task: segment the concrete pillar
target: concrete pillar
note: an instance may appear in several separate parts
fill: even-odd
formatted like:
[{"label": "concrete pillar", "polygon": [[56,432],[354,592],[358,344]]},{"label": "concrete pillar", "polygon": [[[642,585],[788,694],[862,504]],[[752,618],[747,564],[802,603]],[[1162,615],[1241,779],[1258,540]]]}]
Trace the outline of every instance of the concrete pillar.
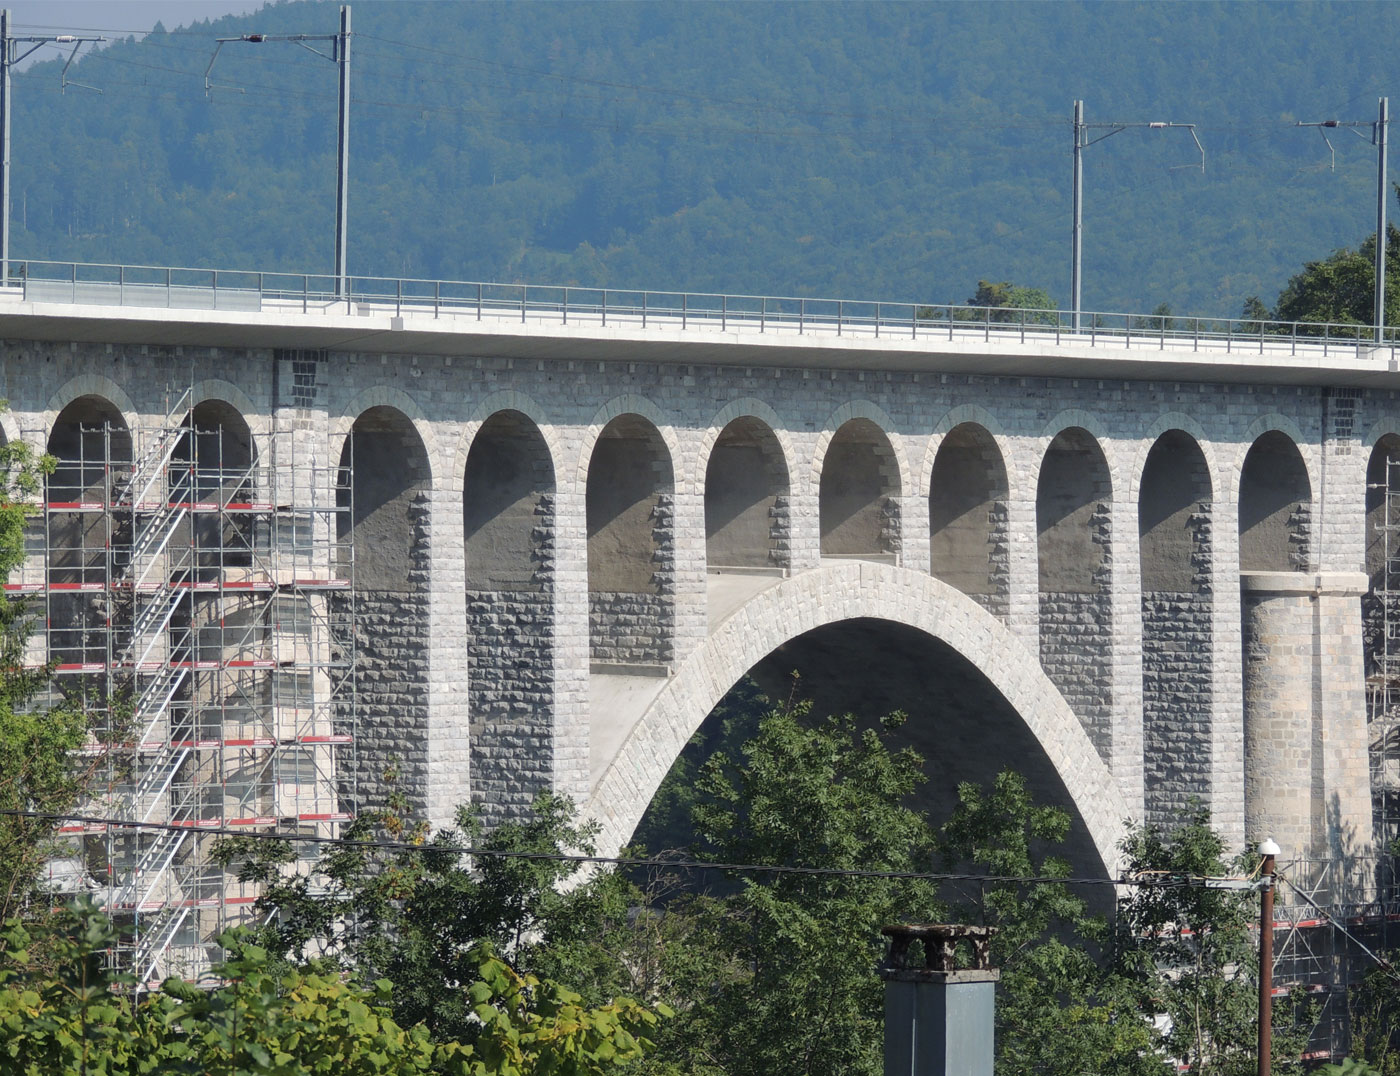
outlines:
[{"label": "concrete pillar", "polygon": [[[885,965],[880,969],[885,988],[884,1076],[992,1076],[994,1061],[995,984],[1000,973],[988,966],[988,946],[993,928],[936,924],[888,926],[881,932],[891,938],[891,950]],[[975,968],[955,970],[954,950],[960,940],[972,943]],[[924,967],[910,966],[910,947],[917,940],[924,946]]]},{"label": "concrete pillar", "polygon": [[1371,811],[1360,608],[1360,598],[1367,588],[1367,577],[1360,572],[1241,572],[1243,644],[1246,839],[1273,836],[1288,853],[1311,858],[1353,858],[1368,855],[1371,836]]}]

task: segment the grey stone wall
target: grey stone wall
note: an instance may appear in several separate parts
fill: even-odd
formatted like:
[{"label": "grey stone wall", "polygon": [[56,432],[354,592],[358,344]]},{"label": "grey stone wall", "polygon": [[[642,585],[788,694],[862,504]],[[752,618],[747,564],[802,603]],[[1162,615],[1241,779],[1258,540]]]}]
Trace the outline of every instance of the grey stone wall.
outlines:
[{"label": "grey stone wall", "polygon": [[989,612],[1005,621],[1009,615],[1009,595],[1011,574],[1010,515],[1008,506],[1004,500],[990,506],[988,514],[988,532],[990,542],[988,580],[989,593],[971,595]]},{"label": "grey stone wall", "polygon": [[595,663],[657,665],[670,665],[674,659],[675,609],[675,496],[662,491],[656,495],[652,516],[652,539],[655,548],[652,592],[589,590],[590,660]]},{"label": "grey stone wall", "polygon": [[1158,591],[1143,593],[1143,718],[1146,822],[1170,828],[1180,820],[1191,801],[1209,802],[1211,762],[1208,748],[1213,709],[1213,606],[1209,594]]},{"label": "grey stone wall", "polygon": [[[372,592],[355,595],[355,633],[357,665],[356,743],[353,763],[347,751],[340,756],[341,768],[354,780],[359,810],[383,806],[392,787],[406,794],[413,808],[423,808],[430,745],[427,735],[429,722],[427,690],[428,659],[427,600],[422,592]],[[391,768],[398,774],[393,786],[384,777]],[[344,603],[349,599],[336,595],[335,602]],[[343,712],[340,731],[346,731]]]},{"label": "grey stone wall", "polygon": [[1112,740],[1112,686],[1111,671],[1106,658],[1113,651],[1113,637],[1110,593],[1102,592],[1043,592],[1040,596],[1040,656],[1042,667],[1081,722],[1101,756],[1107,759]]},{"label": "grey stone wall", "polygon": [[[389,590],[372,586],[382,576],[372,575],[368,585],[357,575],[353,601],[356,650],[356,749],[353,765],[342,755],[342,763],[353,772],[360,809],[382,806],[392,786],[407,795],[411,808],[421,811],[426,807],[430,717],[428,704],[430,634],[428,628],[429,593],[428,548],[430,529],[428,494],[421,490],[410,496],[405,530],[393,538],[406,546],[406,556],[391,561],[403,565],[403,589]],[[384,776],[391,770],[397,774],[394,786]]]},{"label": "grey stone wall", "polygon": [[[1084,581],[1081,589],[1040,591],[1040,657],[1045,673],[1058,687],[1104,760],[1110,761],[1114,735],[1113,720],[1114,689],[1112,660],[1115,644],[1113,614],[1111,539],[1111,505],[1100,502],[1091,506],[1084,526],[1092,556],[1090,565],[1060,564],[1061,577],[1073,583],[1076,574]],[[1042,564],[1047,561],[1044,550],[1046,535],[1042,533]]]},{"label": "grey stone wall", "polygon": [[792,501],[790,496],[785,493],[776,495],[769,510],[770,522],[770,545],[769,552],[770,564],[775,567],[787,568],[791,566],[792,534],[792,522],[791,517]]},{"label": "grey stone wall", "polygon": [[620,592],[592,592],[589,596],[589,614],[591,645],[590,656],[594,663],[652,665],[667,665],[672,662],[673,604],[669,596]]},{"label": "grey stone wall", "polygon": [[472,752],[472,801],[489,821],[499,821],[523,815],[536,795],[551,788],[553,742],[554,614],[552,592],[470,590],[466,593],[467,621],[470,638],[469,709]]}]

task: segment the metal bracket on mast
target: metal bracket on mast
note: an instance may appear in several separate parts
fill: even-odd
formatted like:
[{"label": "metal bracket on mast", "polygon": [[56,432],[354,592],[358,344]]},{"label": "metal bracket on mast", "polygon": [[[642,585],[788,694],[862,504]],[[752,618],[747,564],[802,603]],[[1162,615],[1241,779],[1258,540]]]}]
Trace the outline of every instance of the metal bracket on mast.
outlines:
[{"label": "metal bracket on mast", "polygon": [[[61,87],[67,85],[67,72],[83,43],[99,43],[108,40],[101,36],[57,35],[13,36],[11,32],[11,12],[4,8],[0,13],[0,287],[7,286],[9,279],[11,141],[11,74],[13,66],[47,44],[74,44],[74,50],[63,70]],[[18,47],[25,44],[31,46],[21,52]]]},{"label": "metal bracket on mast", "polygon": [[[211,73],[224,44],[238,42],[258,44],[272,42],[287,42],[295,44],[320,57],[336,64],[339,71],[338,141],[336,190],[337,212],[335,255],[335,291],[337,299],[348,299],[347,246],[348,219],[349,109],[349,71],[351,22],[349,5],[342,5],[340,11],[340,32],[332,35],[284,34],[268,34],[256,33],[218,39],[204,76],[206,95],[212,92]],[[330,41],[334,46],[328,54],[308,43],[316,41]]]},{"label": "metal bracket on mast", "polygon": [[[1076,100],[1074,104],[1073,133],[1072,226],[1071,311],[1071,330],[1077,333],[1081,330],[1082,306],[1081,298],[1082,288],[1083,189],[1083,150],[1129,128],[1144,128],[1154,130],[1181,128],[1188,130],[1200,154],[1200,170],[1205,173],[1205,150],[1197,135],[1195,124],[1163,121],[1086,123],[1083,118],[1083,100]],[[1097,129],[1106,132],[1094,138],[1088,138],[1088,131]],[[1196,167],[1192,166],[1176,166],[1173,170],[1185,167]]]}]

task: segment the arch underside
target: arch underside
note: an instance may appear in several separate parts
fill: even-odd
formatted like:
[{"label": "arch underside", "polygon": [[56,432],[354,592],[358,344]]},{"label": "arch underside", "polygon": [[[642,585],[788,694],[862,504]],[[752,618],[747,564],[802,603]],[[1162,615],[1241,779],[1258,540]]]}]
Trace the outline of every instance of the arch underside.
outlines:
[{"label": "arch underside", "polygon": [[704,719],[735,683],[751,670],[772,695],[795,661],[816,669],[861,669],[860,683],[819,676],[801,687],[826,712],[854,711],[871,718],[898,707],[910,715],[904,738],[924,754],[930,778],[928,805],[938,812],[951,804],[959,780],[987,780],[1002,768],[1025,773],[1038,800],[1066,806],[1082,823],[1078,845],[1068,851],[1078,867],[1112,871],[1124,820],[1133,814],[1077,718],[1024,645],[970,597],[920,572],[871,562],[829,562],[769,586],[720,623],[661,688],[635,694],[632,712],[610,715],[630,730],[608,738],[619,746],[595,767],[595,781],[584,813],[601,821],[600,843],[607,854],[628,842],[666,772]]}]

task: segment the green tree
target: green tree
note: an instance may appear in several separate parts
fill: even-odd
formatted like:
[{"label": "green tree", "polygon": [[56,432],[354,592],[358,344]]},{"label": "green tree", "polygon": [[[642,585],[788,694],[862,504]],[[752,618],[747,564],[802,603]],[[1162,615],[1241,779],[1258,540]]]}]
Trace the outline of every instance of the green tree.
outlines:
[{"label": "green tree", "polygon": [[424,1024],[402,1027],[391,1015],[392,984],[384,978],[368,985],[323,960],[288,968],[236,930],[220,937],[228,958],[214,969],[218,986],[205,990],[172,978],[154,994],[137,995],[130,976],[110,973],[105,956],[117,937],[105,914],[93,904],[80,904],[41,923],[7,922],[0,931],[0,1051],[6,1073],[23,1076],[75,1073],[111,1076],[220,1073],[229,1076],[402,1076],[433,1073],[443,1076],[603,1076],[640,1057],[653,1045],[649,1036],[667,1013],[623,998],[603,1007],[586,1007],[577,994],[553,983],[517,973],[487,945],[471,950],[471,977],[449,989],[464,996],[480,1028],[473,1044],[435,1039]]},{"label": "green tree", "polygon": [[[1347,1000],[1352,1036],[1352,1052],[1358,1061],[1365,1062],[1379,1076],[1398,1076],[1400,1072],[1400,984],[1393,966],[1374,968],[1349,990]],[[1365,1076],[1360,1071],[1354,1076]]]},{"label": "green tree", "polygon": [[[960,921],[974,920],[997,928],[992,947],[993,963],[1001,969],[997,1014],[997,1071],[1005,1076],[1076,1076],[1087,1071],[1099,1074],[1166,1074],[1166,1061],[1153,1051],[1151,1027],[1139,1017],[1137,998],[1102,962],[1109,935],[1105,919],[1092,914],[1084,896],[1067,885],[1000,882],[962,888],[954,914]],[[1051,851],[1069,835],[1070,817],[1062,808],[1034,804],[1022,776],[1003,771],[987,789],[965,783],[959,786],[959,804],[942,830],[941,858],[944,869],[1011,878],[1069,876],[1069,864]]]},{"label": "green tree", "polygon": [[[1200,808],[1170,835],[1153,826],[1133,829],[1123,844],[1126,875],[1159,878],[1176,884],[1136,886],[1120,904],[1116,918],[1114,973],[1135,987],[1142,1013],[1153,1020],[1156,1053],[1178,1060],[1187,1072],[1201,1076],[1250,1076],[1256,1069],[1258,970],[1257,951],[1249,928],[1258,897],[1249,891],[1183,884],[1187,879],[1249,875],[1253,863],[1246,857],[1227,861],[1223,839],[1210,825],[1208,812]],[[1274,1006],[1274,1069],[1295,1066],[1307,1039],[1308,1009],[1297,997],[1290,1004]]]},{"label": "green tree", "polygon": [[1256,333],[1264,331],[1267,324],[1275,320],[1274,312],[1262,302],[1262,300],[1256,295],[1247,297],[1243,304],[1240,317],[1246,323],[1240,328],[1247,333]]},{"label": "green tree", "polygon": [[[72,808],[97,769],[99,756],[90,754],[86,760],[74,753],[98,730],[80,702],[70,701],[50,709],[36,704],[49,680],[49,669],[26,667],[27,645],[33,630],[35,613],[27,596],[0,593],[0,811],[61,812]],[[26,525],[33,513],[44,474],[52,469],[52,459],[34,454],[28,444],[18,440],[0,444],[0,580],[8,580],[24,562]],[[30,899],[41,879],[44,866],[54,851],[56,826],[51,819],[20,816],[0,813],[0,920],[10,917]]]},{"label": "green tree", "polygon": [[[1278,297],[1273,316],[1277,321],[1369,326],[1374,324],[1376,235],[1372,233],[1355,251],[1344,247],[1326,258],[1306,263],[1302,271],[1291,277]],[[1392,224],[1387,226],[1386,249],[1386,288],[1384,319],[1386,326],[1400,324],[1400,290],[1388,283],[1400,278],[1400,230]],[[1247,300],[1245,317],[1251,317]]]},{"label": "green tree", "polygon": [[1014,285],[1010,281],[994,282],[979,280],[976,292],[966,301],[971,307],[992,308],[985,314],[978,311],[967,311],[967,317],[977,320],[989,320],[993,322],[1054,324],[1057,320],[1055,302],[1044,289]]},{"label": "green tree", "polygon": [[[688,1004],[679,1004],[675,1032],[662,1042],[679,1071],[757,1076],[775,1072],[869,1074],[881,1072],[882,989],[874,970],[882,954],[881,926],[893,921],[934,917],[943,907],[928,882],[839,875],[731,874],[732,893],[676,909],[695,924],[688,942],[712,958],[691,970],[702,977],[688,983]],[[892,714],[880,729],[861,729],[850,715],[811,722],[808,702],[773,707],[735,757],[719,751],[702,766],[698,782],[700,797],[693,810],[698,855],[711,861],[757,863],[855,872],[928,870],[935,836],[926,819],[906,802],[923,778],[920,757],[910,749],[891,750],[887,734],[904,720]]]},{"label": "green tree", "polygon": [[[569,801],[543,795],[528,819],[503,825],[488,833],[471,810],[459,811],[458,825],[429,836],[426,827],[411,820],[398,796],[387,808],[362,814],[343,834],[349,843],[328,848],[312,873],[286,871],[297,855],[290,843],[242,838],[225,841],[215,853],[243,879],[262,884],[259,908],[276,915],[249,935],[287,966],[314,952],[369,980],[384,978],[395,983],[394,1014],[403,1026],[422,1023],[438,1038],[471,1042],[481,1026],[468,997],[453,987],[474,974],[477,949],[484,943],[505,954],[523,970],[575,985],[591,1004],[603,1004],[632,984],[612,949],[612,929],[627,923],[634,890],[625,878],[609,870],[584,877],[579,863],[556,857],[566,852],[591,854],[597,826],[580,824]],[[538,859],[483,855],[469,859],[461,850],[469,846],[488,852],[528,853]],[[400,847],[376,845],[387,839]]]},{"label": "green tree", "polygon": [[1171,316],[1172,308],[1170,304],[1164,302],[1158,304],[1152,311],[1149,316],[1137,316],[1132,319],[1132,329],[1141,332],[1173,332],[1176,327],[1176,320]]}]

